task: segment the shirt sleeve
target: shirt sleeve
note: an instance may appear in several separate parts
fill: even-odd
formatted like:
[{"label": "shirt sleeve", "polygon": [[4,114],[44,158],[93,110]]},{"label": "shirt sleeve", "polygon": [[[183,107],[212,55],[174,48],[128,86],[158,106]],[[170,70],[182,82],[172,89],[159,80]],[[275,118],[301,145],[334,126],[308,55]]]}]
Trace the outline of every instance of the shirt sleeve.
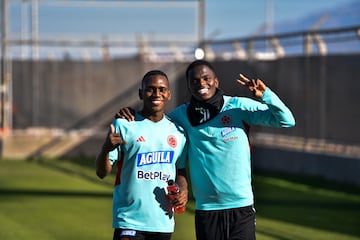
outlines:
[{"label": "shirt sleeve", "polygon": [[251,124],[257,125],[261,125],[286,128],[295,126],[295,119],[291,111],[271,89],[267,88],[264,92],[261,101],[260,105],[256,111],[254,111],[250,118]]}]

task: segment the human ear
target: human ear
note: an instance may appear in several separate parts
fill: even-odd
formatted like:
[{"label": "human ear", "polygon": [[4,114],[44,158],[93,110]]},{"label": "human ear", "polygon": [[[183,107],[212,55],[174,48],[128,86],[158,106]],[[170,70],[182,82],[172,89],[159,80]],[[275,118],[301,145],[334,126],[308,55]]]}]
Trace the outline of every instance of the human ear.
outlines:
[{"label": "human ear", "polygon": [[219,85],[219,82],[217,77],[216,76],[214,82],[215,80],[215,85],[218,89]]},{"label": "human ear", "polygon": [[138,92],[140,100],[143,100],[143,93],[142,89],[139,89]]},{"label": "human ear", "polygon": [[169,95],[168,100],[171,100],[171,91],[169,89]]}]

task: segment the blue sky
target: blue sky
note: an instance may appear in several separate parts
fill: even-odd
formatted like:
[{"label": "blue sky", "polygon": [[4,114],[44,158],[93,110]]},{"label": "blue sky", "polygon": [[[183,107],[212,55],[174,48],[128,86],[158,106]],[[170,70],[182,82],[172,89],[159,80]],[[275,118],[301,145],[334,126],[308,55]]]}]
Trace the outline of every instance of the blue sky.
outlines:
[{"label": "blue sky", "polygon": [[[77,1],[40,0],[39,17],[39,27],[40,33],[84,33],[88,34],[95,33],[129,34],[140,33],[156,34],[163,33],[176,33],[193,34],[198,32],[194,23],[196,20],[196,12],[191,8],[145,8],[137,7],[101,6],[101,0],[95,1],[100,4],[96,7],[73,6],[62,4],[51,4],[55,2],[75,2]],[[244,37],[254,34],[258,30],[260,26],[266,22],[275,24],[280,22],[296,20],[304,17],[315,12],[325,11],[328,9],[357,0],[236,0],[206,0],[205,38],[214,38],[218,39]],[[20,0],[9,0],[11,8],[11,32],[20,32],[20,27],[21,23],[20,16]],[[30,28],[29,22],[26,27]]]},{"label": "blue sky", "polygon": [[[155,6],[153,1],[127,0],[38,0],[39,4],[38,12],[39,20],[39,39],[62,40],[100,41],[107,40],[121,44],[121,47],[112,46],[111,51],[112,55],[132,54],[139,42],[139,36],[145,37],[147,41],[158,41],[175,42],[184,40],[192,46],[198,40],[199,32],[196,7],[196,2],[189,0],[159,0]],[[272,26],[285,23],[290,23],[314,14],[321,15],[331,9],[332,14],[339,14],[333,10],[360,0],[214,0],[205,0],[205,23],[204,36],[206,40],[215,40],[241,38],[245,38],[256,34],[266,22]],[[31,39],[31,17],[30,0],[9,0],[9,22],[10,38],[19,40],[21,31],[25,39]],[[44,47],[42,56],[49,55],[62,56],[64,52],[73,51],[71,47],[58,48]],[[30,53],[24,48],[15,47],[11,49],[14,56]],[[348,13],[360,23],[360,14],[356,9]],[[91,51],[91,55],[98,55],[101,49],[89,48],[85,51]],[[288,25],[288,31],[300,31],[292,26]],[[179,8],[169,7],[169,4],[181,4]],[[306,27],[311,26],[308,19]],[[264,31],[271,34],[271,29]],[[76,48],[78,52],[83,50]],[[165,3],[160,6],[159,2]]]},{"label": "blue sky", "polygon": [[294,21],[305,17],[311,14],[318,12],[326,13],[328,9],[340,6],[344,4],[354,2],[354,0],[274,0],[270,1],[264,0],[228,0],[224,1],[214,0],[207,0],[207,19],[206,30],[207,34],[211,34],[219,29],[219,33],[218,38],[227,38],[246,37],[255,33],[261,25],[270,20],[275,24],[281,22]]}]

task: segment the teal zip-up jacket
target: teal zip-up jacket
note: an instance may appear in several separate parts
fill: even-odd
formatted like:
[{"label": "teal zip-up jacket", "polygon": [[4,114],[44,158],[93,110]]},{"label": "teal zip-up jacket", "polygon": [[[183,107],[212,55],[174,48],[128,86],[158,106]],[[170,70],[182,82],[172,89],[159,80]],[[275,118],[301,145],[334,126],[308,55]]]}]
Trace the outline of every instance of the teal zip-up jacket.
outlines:
[{"label": "teal zip-up jacket", "polygon": [[182,104],[169,114],[170,117],[181,125],[187,133],[189,142],[188,156],[193,193],[196,201],[196,210],[218,210],[242,207],[254,204],[251,180],[251,159],[249,139],[249,130],[252,125],[258,125],[276,127],[291,127],[295,126],[295,120],[292,113],[273,91],[268,88],[264,91],[262,98],[258,101],[244,97],[236,97],[224,96],[224,104],[219,114],[209,121],[197,126],[192,126],[187,117],[187,108],[189,103]]}]

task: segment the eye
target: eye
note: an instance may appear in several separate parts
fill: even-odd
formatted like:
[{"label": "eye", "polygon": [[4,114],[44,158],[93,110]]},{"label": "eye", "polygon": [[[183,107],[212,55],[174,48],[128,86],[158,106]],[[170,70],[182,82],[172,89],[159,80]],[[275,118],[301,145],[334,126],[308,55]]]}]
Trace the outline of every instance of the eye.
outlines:
[{"label": "eye", "polygon": [[149,93],[153,93],[154,91],[154,89],[150,87],[146,87],[145,90],[145,92]]},{"label": "eye", "polygon": [[199,83],[199,79],[191,79],[190,82],[191,84],[195,84]]},{"label": "eye", "polygon": [[160,93],[164,93],[168,91],[169,90],[165,87],[160,87],[159,89]]},{"label": "eye", "polygon": [[211,82],[210,81],[214,80],[214,77],[210,75],[208,76],[204,76],[203,80],[207,82]]},{"label": "eye", "polygon": [[151,94],[152,94],[158,91],[159,93],[163,94],[167,92],[168,90],[168,88],[164,87],[146,87],[145,90],[146,93]]}]

